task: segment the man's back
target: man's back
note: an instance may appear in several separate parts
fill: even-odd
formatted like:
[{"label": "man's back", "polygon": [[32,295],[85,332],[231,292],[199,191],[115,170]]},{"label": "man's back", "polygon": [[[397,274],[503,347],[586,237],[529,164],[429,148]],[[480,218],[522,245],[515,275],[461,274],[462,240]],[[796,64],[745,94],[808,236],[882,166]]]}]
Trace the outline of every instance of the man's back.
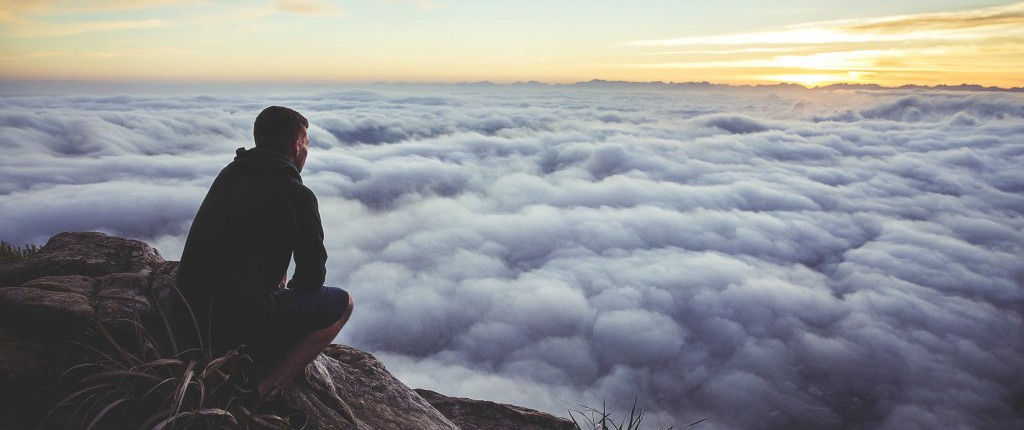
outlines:
[{"label": "man's back", "polygon": [[231,349],[237,344],[260,334],[259,326],[274,310],[272,295],[281,285],[294,251],[297,270],[288,288],[308,290],[321,288],[324,282],[326,255],[323,245],[323,234],[315,196],[301,182],[298,170],[289,160],[275,151],[257,148],[249,150],[239,149],[237,157],[218,175],[194,220],[182,255],[176,283],[204,329],[207,323],[211,324],[215,350]]},{"label": "man's back", "polygon": [[[240,346],[257,361],[272,366],[251,393],[256,399],[250,402],[254,411],[268,398],[275,396],[331,343],[351,316],[355,304],[345,289],[324,285],[327,255],[323,243],[324,236],[315,195],[302,184],[300,175],[309,151],[308,120],[294,109],[271,105],[257,116],[253,130],[256,150],[238,149],[236,159],[221,171],[203,202],[193,222],[183,251],[176,281],[180,295],[172,295],[173,312],[179,328],[178,334],[196,341],[201,340],[207,351],[217,356]],[[291,258],[295,260],[295,271],[285,290],[281,288]],[[193,317],[199,324],[198,330],[192,330]]]}]

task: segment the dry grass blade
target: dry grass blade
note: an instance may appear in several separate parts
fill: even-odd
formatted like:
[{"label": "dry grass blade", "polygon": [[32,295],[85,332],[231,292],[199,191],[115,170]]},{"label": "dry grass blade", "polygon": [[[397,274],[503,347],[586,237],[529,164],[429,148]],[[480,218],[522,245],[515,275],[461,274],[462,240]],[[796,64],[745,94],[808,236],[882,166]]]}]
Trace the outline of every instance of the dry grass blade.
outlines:
[{"label": "dry grass blade", "polygon": [[[149,336],[149,334],[141,324],[136,323],[133,321],[127,320],[130,323],[135,323],[134,330],[136,345],[138,345],[138,356],[144,360],[146,356],[146,342],[144,338]],[[119,320],[124,322],[125,320]]]},{"label": "dry grass blade", "polygon": [[237,427],[238,423],[233,414],[223,409],[213,408],[209,408],[192,411],[180,412],[156,424],[151,430],[162,430],[169,425],[180,419],[193,418],[193,417],[214,418],[218,418],[226,420],[233,425]]},{"label": "dry grass blade", "polygon": [[570,410],[570,418],[572,421],[576,429],[581,429],[582,427],[572,414],[572,410]]},{"label": "dry grass blade", "polygon": [[287,428],[289,422],[285,419],[281,417],[274,415],[256,415],[252,417],[253,424],[254,423],[267,428]]},{"label": "dry grass blade", "polygon": [[161,387],[168,383],[175,381],[178,378],[167,378],[155,385],[142,395],[141,399],[144,399]]},{"label": "dry grass blade", "polygon": [[145,363],[139,365],[132,368],[132,370],[143,371],[152,371],[152,369],[160,367],[182,366],[185,364],[182,360],[175,358],[169,358],[165,359],[155,359]]},{"label": "dry grass blade", "polygon": [[136,363],[142,361],[124,349],[120,344],[106,328],[102,323],[98,323],[97,327],[110,344],[120,355],[122,359],[129,363]]},{"label": "dry grass blade", "polygon": [[63,381],[70,374],[80,369],[86,369],[92,367],[103,367],[99,365],[94,363],[84,363],[77,365],[73,366],[64,371],[59,378],[58,381]]},{"label": "dry grass blade", "polygon": [[206,417],[208,418],[213,417],[223,419],[232,425],[237,426],[238,422],[234,415],[227,411],[223,409],[215,408],[207,408],[205,409],[201,409],[195,412],[200,416]]},{"label": "dry grass blade", "polygon": [[[634,402],[631,408],[629,419],[625,421],[625,416],[623,422],[624,423],[630,423],[631,428],[633,428],[633,423],[635,422],[636,427],[639,427],[640,422],[642,421],[643,413],[641,412],[640,416],[636,417],[638,402],[638,398],[634,398]],[[622,429],[621,428],[621,422],[618,428]],[[646,408],[643,410],[646,411]]]},{"label": "dry grass blade", "polygon": [[91,395],[81,403],[75,412],[76,414],[84,407],[89,406],[86,408],[87,412],[82,416],[88,417],[92,410],[96,407],[99,402],[97,398],[102,397],[106,397],[109,393],[97,393]]},{"label": "dry grass blade", "polygon": [[[169,319],[160,304],[159,300],[154,301],[156,310],[164,327],[165,333],[169,334],[168,339],[170,343],[172,353],[176,355],[178,354],[180,350]],[[153,288],[151,280],[150,288]]]},{"label": "dry grass blade", "polygon": [[602,412],[594,408],[582,405],[577,405],[581,409],[569,409],[569,414],[577,429],[581,430],[584,428],[576,419],[575,414],[579,415],[581,420],[587,425],[586,429],[605,429],[603,423],[607,418],[609,414],[602,414]]},{"label": "dry grass blade", "polygon": [[166,415],[164,410],[160,410],[155,413],[149,416],[138,428],[138,430],[147,430],[151,429],[152,424],[154,423],[162,417]]},{"label": "dry grass blade", "polygon": [[223,356],[217,358],[209,362],[205,367],[201,373],[199,378],[204,379],[211,373],[220,369],[224,365],[239,355],[238,350],[232,350],[227,353]]},{"label": "dry grass blade", "polygon": [[190,361],[182,379],[175,394],[173,403],[172,404],[175,416],[179,413],[184,402],[184,398],[188,387],[191,383],[194,372],[193,371],[195,365],[195,361]]},{"label": "dry grass blade", "polygon": [[[116,365],[120,363],[118,360],[111,355],[91,345],[79,342],[73,341],[71,343],[78,346],[85,348],[91,352],[96,354],[104,359],[112,365]],[[89,363],[98,366],[101,364],[95,363]]]},{"label": "dry grass blade", "polygon": [[256,425],[272,427],[287,427],[287,421],[274,415],[255,416],[246,410],[232,384],[252,360],[249,356],[236,350],[214,358],[201,342],[199,347],[184,350],[166,345],[176,334],[168,332],[166,337],[156,338],[136,318],[127,323],[109,328],[99,321],[91,333],[94,339],[89,343],[77,343],[90,361],[70,368],[61,375],[61,379],[72,379],[74,383],[68,387],[69,394],[60,399],[44,417],[39,427],[87,428],[93,430],[98,427],[151,429],[158,428],[238,428],[243,416]]},{"label": "dry grass blade", "polygon": [[85,430],[90,430],[97,425],[102,418],[115,407],[125,402],[130,399],[125,398],[121,398],[110,403],[106,406],[99,412],[97,414],[89,424]]},{"label": "dry grass blade", "polygon": [[54,408],[66,405],[76,398],[89,392],[101,389],[115,387],[119,384],[115,383],[104,383],[89,386],[82,389],[66,396],[62,400],[58,402],[56,407]]},{"label": "dry grass blade", "polygon": [[692,423],[680,428],[680,430],[691,427],[695,426],[710,419],[710,417],[706,417],[704,418],[693,423]]},{"label": "dry grass blade", "polygon": [[[628,415],[624,414],[621,422],[615,422],[612,416],[615,411],[608,411],[607,405],[604,401],[600,410],[589,406],[577,405],[581,409],[572,408],[568,409],[569,417],[577,430],[639,430],[644,419],[651,407],[661,401],[661,399],[645,405],[641,407],[637,398],[634,402]],[[705,418],[681,428],[689,428],[708,420],[710,418]],[[675,427],[661,428],[661,430],[671,430]]]},{"label": "dry grass blade", "polygon": [[144,372],[127,370],[110,370],[112,371],[107,371],[85,377],[82,381],[83,383],[98,380],[110,378],[119,378],[122,380],[126,377],[134,377],[156,381],[160,381],[161,379],[153,375]]},{"label": "dry grass blade", "polygon": [[203,379],[199,379],[195,382],[199,393],[199,397],[198,406],[201,407],[206,404],[206,395],[207,397],[206,389],[206,385]]},{"label": "dry grass blade", "polygon": [[199,349],[203,354],[208,356],[208,348],[206,348],[203,341],[204,339],[201,332],[200,325],[196,319],[194,311],[189,302],[177,287],[178,286],[173,286],[171,289],[179,298],[184,305],[191,320],[192,326],[196,334],[196,339],[199,344]]},{"label": "dry grass blade", "polygon": [[178,413],[156,424],[151,430],[161,430],[168,426],[172,424],[176,421],[183,418],[195,416],[196,412],[194,411],[188,411],[184,412]]},{"label": "dry grass blade", "polygon": [[[109,387],[113,387],[118,384],[107,383],[109,384],[100,384],[87,387],[74,392],[62,398],[44,415],[37,428],[42,428],[43,424],[59,409],[70,404],[74,403],[75,399],[91,391]],[[79,406],[80,408],[86,401],[82,401]]]}]

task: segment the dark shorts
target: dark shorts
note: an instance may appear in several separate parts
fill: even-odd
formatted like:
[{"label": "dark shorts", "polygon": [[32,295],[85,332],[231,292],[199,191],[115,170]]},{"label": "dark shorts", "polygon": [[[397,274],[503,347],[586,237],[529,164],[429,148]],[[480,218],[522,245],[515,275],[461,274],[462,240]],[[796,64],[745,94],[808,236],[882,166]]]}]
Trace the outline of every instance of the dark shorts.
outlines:
[{"label": "dark shorts", "polygon": [[259,363],[274,363],[280,360],[294,342],[313,331],[331,326],[345,314],[349,301],[349,295],[344,289],[333,287],[323,287],[314,291],[300,291],[288,289],[282,289],[274,292],[273,311],[269,318],[263,319],[240,331],[238,339],[245,345],[244,351]]},{"label": "dark shorts", "polygon": [[300,291],[289,289],[283,289],[274,293],[275,299],[276,319],[290,328],[302,332],[325,328],[334,324],[345,314],[349,301],[349,293],[341,288],[325,286],[313,291]]}]

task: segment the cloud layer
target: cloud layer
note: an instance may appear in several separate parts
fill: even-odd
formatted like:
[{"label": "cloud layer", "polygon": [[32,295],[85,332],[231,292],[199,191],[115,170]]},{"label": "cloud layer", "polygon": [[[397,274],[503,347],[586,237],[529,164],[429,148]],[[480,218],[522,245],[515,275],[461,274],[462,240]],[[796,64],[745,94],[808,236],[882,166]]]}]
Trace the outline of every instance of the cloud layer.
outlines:
[{"label": "cloud layer", "polygon": [[711,416],[702,427],[720,429],[767,428],[1013,428],[1021,426],[1024,385],[1024,265],[1024,172],[1024,96],[1010,94],[922,91],[745,93],[663,92],[454,87],[381,87],[277,96],[0,97],[0,164],[0,239],[37,244],[61,230],[98,230],[148,240],[176,259],[189,223],[211,180],[239,146],[250,146],[251,119],[267,104],[286,104],[309,116],[312,151],[303,178],[319,197],[330,252],[329,281],[352,291],[359,308],[340,340],[377,353],[407,384],[452,394],[518,403],[564,415],[565,402],[624,407],[634,399],[663,400],[652,408],[651,425],[680,425]]}]

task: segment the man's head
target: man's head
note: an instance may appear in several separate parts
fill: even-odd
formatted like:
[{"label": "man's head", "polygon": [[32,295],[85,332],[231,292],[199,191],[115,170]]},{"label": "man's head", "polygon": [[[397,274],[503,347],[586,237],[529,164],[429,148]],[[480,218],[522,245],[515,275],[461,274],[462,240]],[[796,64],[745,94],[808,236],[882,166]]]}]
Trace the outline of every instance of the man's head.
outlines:
[{"label": "man's head", "polygon": [[271,106],[263,110],[255,120],[253,133],[256,147],[273,150],[280,153],[290,160],[301,173],[308,151],[308,138],[306,130],[309,124],[307,119],[296,111],[289,108],[278,106]]}]

